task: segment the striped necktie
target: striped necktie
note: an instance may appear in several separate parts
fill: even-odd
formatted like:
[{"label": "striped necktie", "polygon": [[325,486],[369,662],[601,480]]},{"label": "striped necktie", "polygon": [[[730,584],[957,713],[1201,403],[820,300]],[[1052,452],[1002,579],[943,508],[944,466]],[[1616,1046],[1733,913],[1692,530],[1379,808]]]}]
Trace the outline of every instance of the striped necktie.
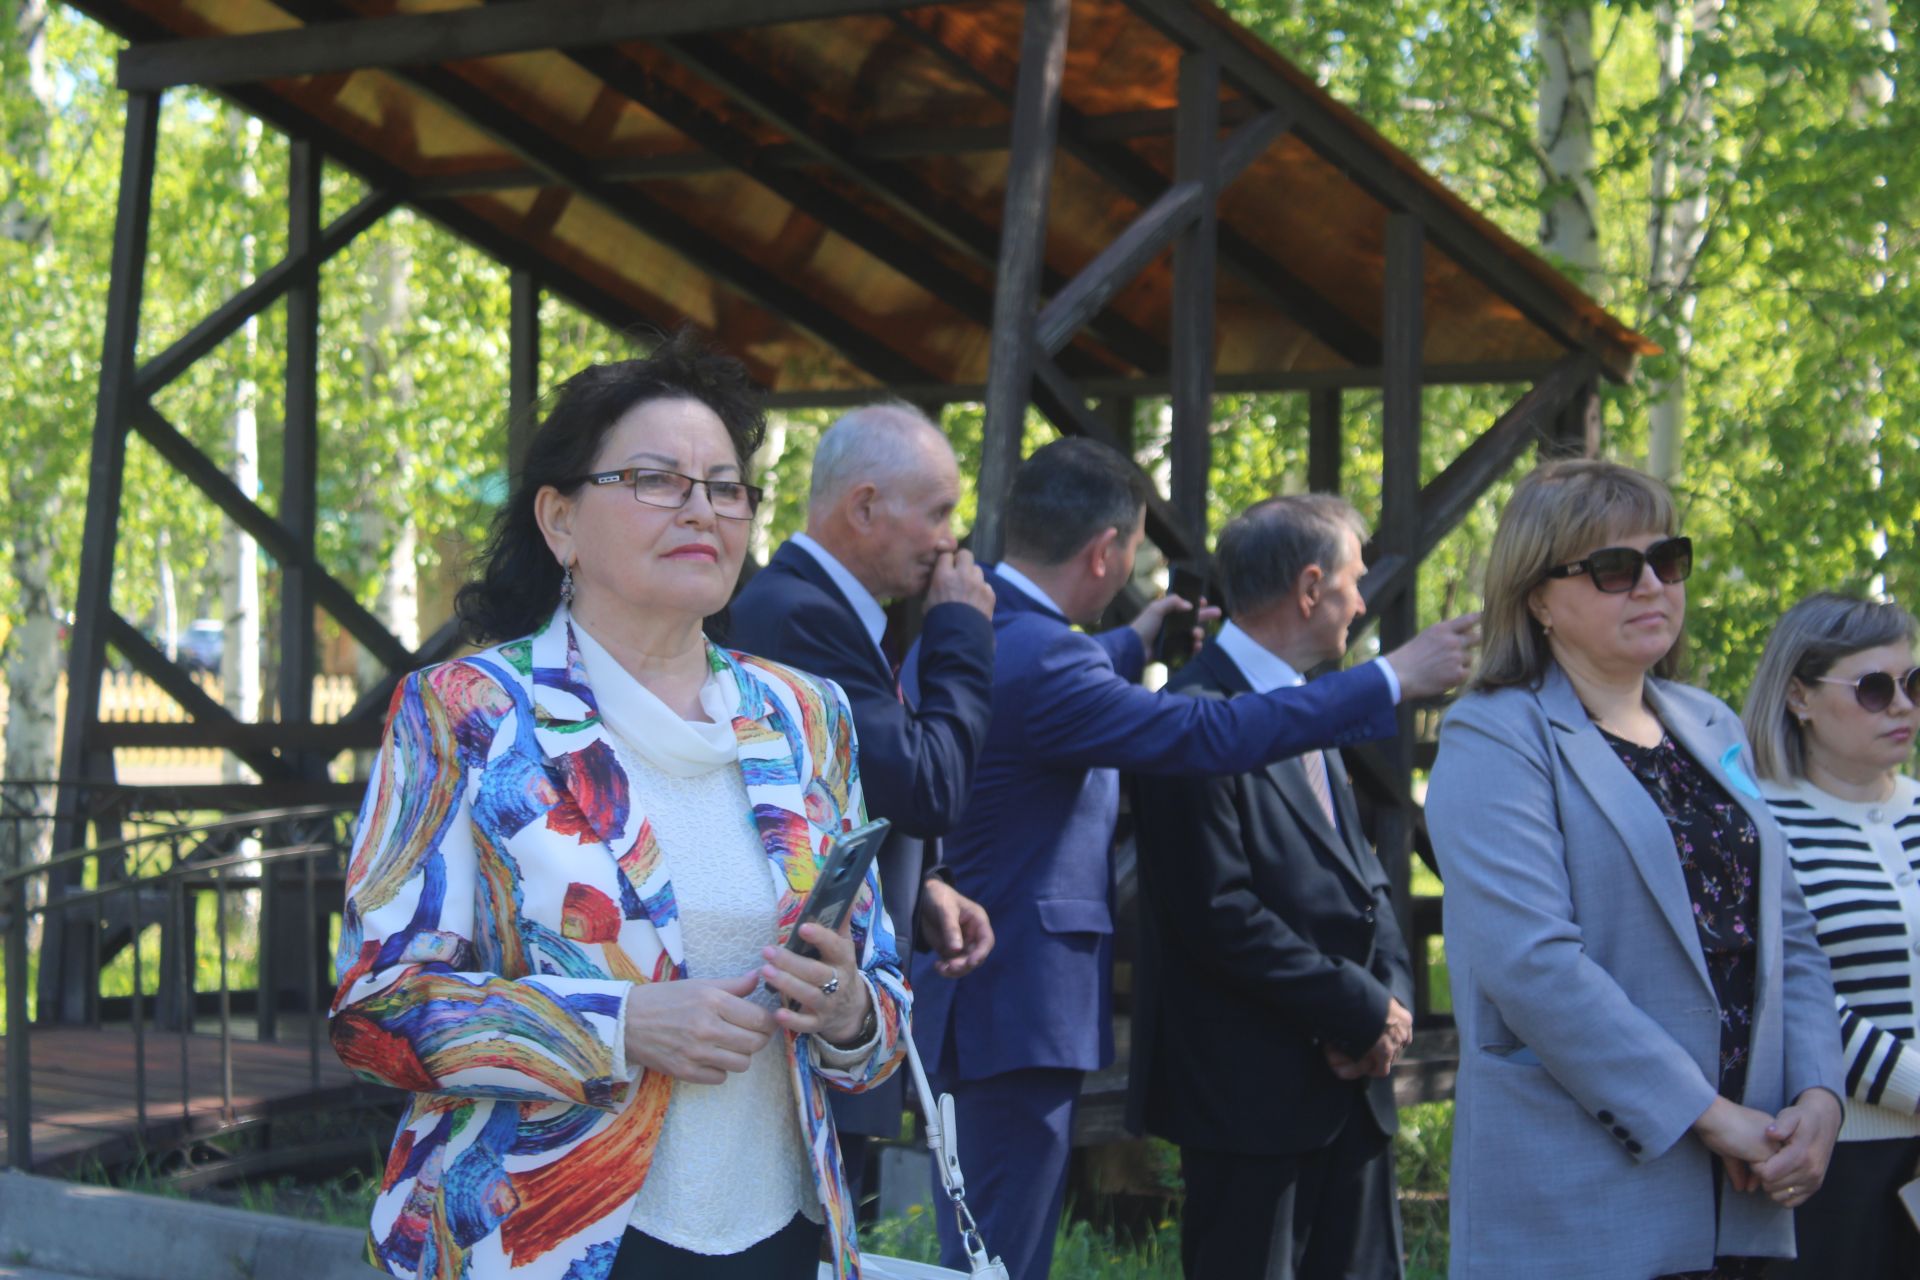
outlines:
[{"label": "striped necktie", "polygon": [[1325,757],[1323,751],[1315,750],[1306,753],[1302,758],[1309,784],[1323,812],[1334,829],[1338,832],[1339,826],[1336,816]]}]

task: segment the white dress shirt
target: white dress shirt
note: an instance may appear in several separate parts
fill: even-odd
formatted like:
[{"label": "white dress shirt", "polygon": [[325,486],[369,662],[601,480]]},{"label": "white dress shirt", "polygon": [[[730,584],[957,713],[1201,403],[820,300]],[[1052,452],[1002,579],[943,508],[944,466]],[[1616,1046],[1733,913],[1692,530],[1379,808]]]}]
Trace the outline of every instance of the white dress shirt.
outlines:
[{"label": "white dress shirt", "polygon": [[822,567],[849,602],[886,665],[891,669],[892,663],[886,656],[881,644],[887,621],[885,610],[875,596],[825,547],[806,533],[800,532],[790,537],[790,542],[805,551]]}]

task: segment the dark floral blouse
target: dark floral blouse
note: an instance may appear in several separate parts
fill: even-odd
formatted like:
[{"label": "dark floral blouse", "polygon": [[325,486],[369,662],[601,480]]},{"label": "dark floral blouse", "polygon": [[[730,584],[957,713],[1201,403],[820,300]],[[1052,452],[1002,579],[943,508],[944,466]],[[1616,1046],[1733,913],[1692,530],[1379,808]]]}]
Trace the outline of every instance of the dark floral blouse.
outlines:
[{"label": "dark floral blouse", "polygon": [[[1697,761],[1666,736],[1650,749],[1601,730],[1604,738],[1664,814],[1674,837],[1708,974],[1720,1009],[1721,1024],[1718,1093],[1737,1100],[1744,1094],[1752,1029],[1758,960],[1759,834],[1750,816]],[[1721,1256],[1710,1270],[1660,1280],[1755,1280],[1764,1274],[1764,1260]],[[1716,1199],[1721,1166],[1715,1161]]]}]

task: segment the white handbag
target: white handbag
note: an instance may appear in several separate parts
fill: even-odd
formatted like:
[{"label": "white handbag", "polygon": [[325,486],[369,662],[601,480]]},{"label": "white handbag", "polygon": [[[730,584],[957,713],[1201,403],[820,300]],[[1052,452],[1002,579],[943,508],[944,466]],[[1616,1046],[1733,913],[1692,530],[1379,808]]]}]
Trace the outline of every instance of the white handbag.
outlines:
[{"label": "white handbag", "polygon": [[[862,1271],[867,1280],[951,1280],[964,1276],[976,1280],[1011,1280],[1002,1260],[990,1256],[965,1199],[965,1185],[957,1151],[954,1105],[950,1094],[934,1095],[913,1040],[909,1035],[906,1042],[908,1070],[923,1113],[928,1147],[955,1215],[969,1263],[967,1272],[869,1254],[862,1257]],[[830,1264],[822,1263],[821,1280],[830,1278]]]}]

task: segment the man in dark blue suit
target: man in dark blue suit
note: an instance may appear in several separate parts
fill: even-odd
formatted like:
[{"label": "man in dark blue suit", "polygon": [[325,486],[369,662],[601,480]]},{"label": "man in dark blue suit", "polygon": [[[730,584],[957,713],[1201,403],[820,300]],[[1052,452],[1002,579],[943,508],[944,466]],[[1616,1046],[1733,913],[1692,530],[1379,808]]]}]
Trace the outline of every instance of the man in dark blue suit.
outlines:
[{"label": "man in dark blue suit", "polygon": [[[1398,1125],[1390,1070],[1412,1032],[1413,981],[1383,866],[1367,843],[1339,753],[1311,751],[1240,774],[1213,777],[1139,776],[1134,782],[1142,940],[1134,987],[1129,1124],[1180,1144],[1185,1194],[1181,1252],[1187,1280],[1400,1280],[1403,1269],[1391,1139]],[[1169,683],[1167,690],[1206,699],[1236,699],[1305,683],[1302,673],[1341,657],[1353,619],[1365,612],[1359,587],[1365,526],[1352,506],[1330,494],[1271,498],[1229,523],[1218,536],[1215,565],[1233,621]]]},{"label": "man in dark blue suit", "polygon": [[[1072,1114],[1083,1074],[1111,1062],[1111,844],[1118,807],[1118,770],[1197,775],[1239,773],[1300,752],[1387,736],[1395,730],[1397,700],[1437,693],[1465,676],[1469,636],[1451,623],[1433,627],[1392,655],[1306,685],[1222,702],[1157,694],[1139,687],[1149,638],[1165,611],[1185,602],[1158,601],[1139,624],[1092,637],[1072,629],[1097,619],[1127,582],[1143,534],[1146,487],[1136,467],[1108,447],[1065,439],[1041,448],[1018,468],[1007,508],[1005,560],[988,575],[997,597],[992,721],[971,797],[943,852],[957,887],[993,915],[998,941],[994,954],[962,984],[946,978],[923,956],[913,965],[916,1040],[940,1087],[955,1094],[960,1157],[985,1240],[1017,1280],[1044,1280],[1064,1196]],[[944,1266],[964,1267],[957,1230],[939,1214]]]},{"label": "man in dark blue suit", "polygon": [[[945,436],[912,406],[883,402],[844,414],[821,438],[812,467],[807,530],[784,544],[730,605],[729,645],[836,680],[847,694],[854,719],[867,812],[895,824],[879,859],[882,894],[907,964],[914,944],[916,920],[936,971],[955,979],[977,967],[994,945],[987,914],[951,886],[939,865],[939,843],[964,804],[990,718],[994,596],[968,552],[958,549],[950,524],[960,487],[956,461]],[[904,1072],[878,1090],[832,1098],[850,1180],[860,1191],[867,1136],[897,1137],[903,1105]],[[908,704],[881,642],[887,616],[881,601],[925,598],[919,696]]]}]

